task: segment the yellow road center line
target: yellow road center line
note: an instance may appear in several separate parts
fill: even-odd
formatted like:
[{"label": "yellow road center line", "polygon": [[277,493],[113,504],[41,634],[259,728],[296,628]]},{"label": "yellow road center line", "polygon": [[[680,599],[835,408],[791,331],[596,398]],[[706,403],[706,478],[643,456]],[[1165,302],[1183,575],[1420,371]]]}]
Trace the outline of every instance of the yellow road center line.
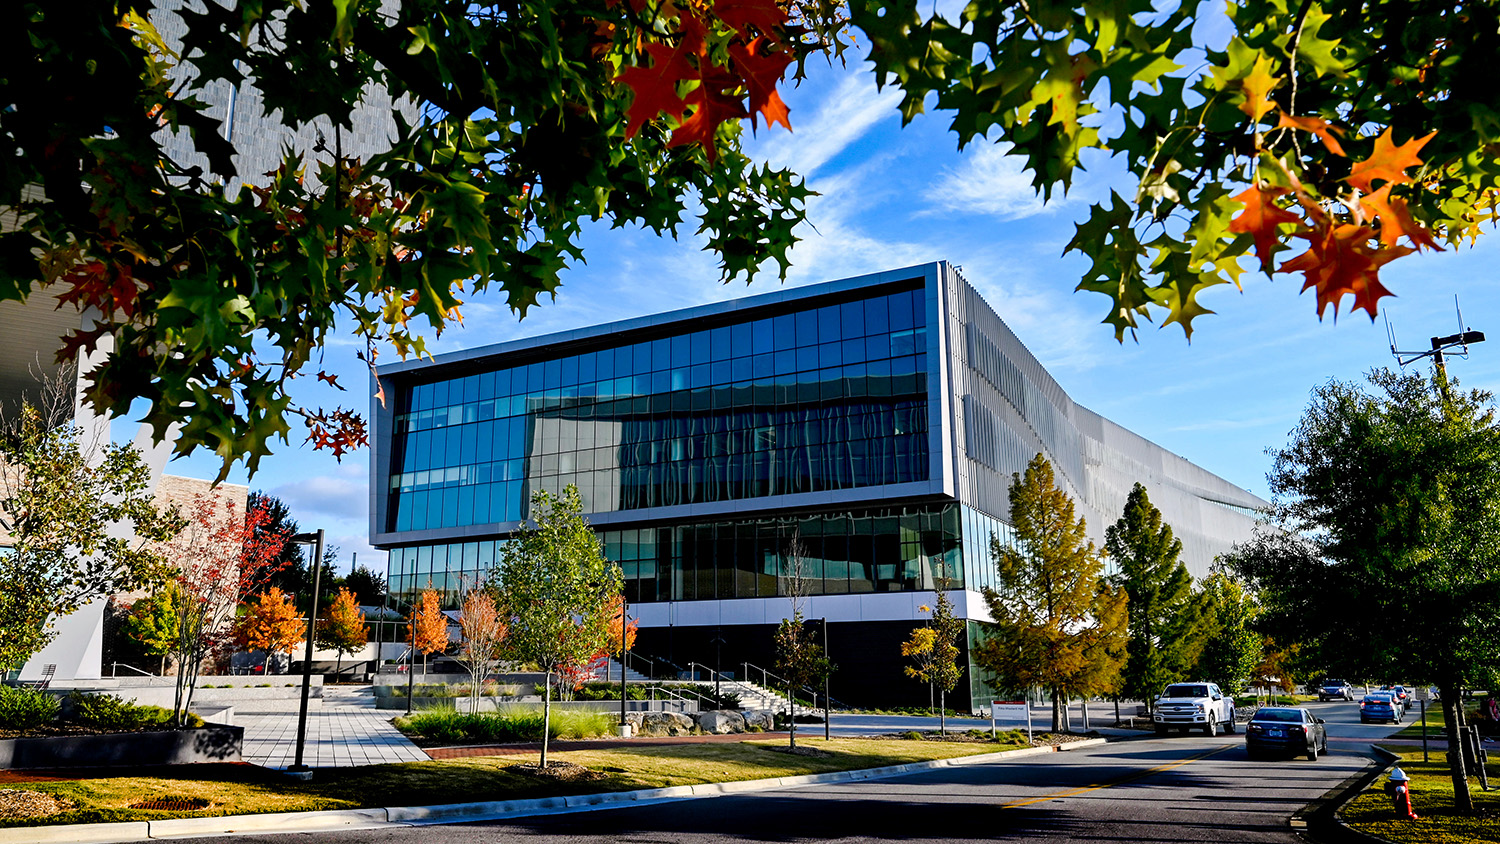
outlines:
[{"label": "yellow road center line", "polygon": [[1127,783],[1162,772],[1184,766],[1227,749],[1232,745],[1224,745],[1184,759],[1155,767],[1111,781],[1077,788],[1004,804],[998,808],[1005,809],[1016,808],[1068,797]]}]

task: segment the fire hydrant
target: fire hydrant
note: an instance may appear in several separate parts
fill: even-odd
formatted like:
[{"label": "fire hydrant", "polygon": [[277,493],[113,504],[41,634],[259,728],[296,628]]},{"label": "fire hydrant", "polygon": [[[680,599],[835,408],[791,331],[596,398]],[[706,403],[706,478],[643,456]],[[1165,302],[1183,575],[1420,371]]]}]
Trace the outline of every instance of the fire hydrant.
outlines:
[{"label": "fire hydrant", "polygon": [[1411,820],[1419,819],[1412,809],[1409,790],[1410,777],[1397,766],[1391,773],[1385,787],[1386,793],[1391,796],[1396,817]]}]

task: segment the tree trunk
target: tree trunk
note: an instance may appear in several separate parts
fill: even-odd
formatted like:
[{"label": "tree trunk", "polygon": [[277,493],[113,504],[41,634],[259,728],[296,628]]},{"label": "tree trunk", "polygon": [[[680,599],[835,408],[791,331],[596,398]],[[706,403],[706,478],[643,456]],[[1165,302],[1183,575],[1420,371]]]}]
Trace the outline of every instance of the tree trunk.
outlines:
[{"label": "tree trunk", "polygon": [[1455,809],[1462,814],[1469,815],[1474,814],[1474,805],[1469,785],[1462,744],[1463,739],[1460,723],[1462,704],[1457,687],[1445,685],[1440,688],[1445,719],[1445,736],[1448,744],[1447,755],[1454,792]]},{"label": "tree trunk", "polygon": [[336,684],[338,681],[341,670],[342,651],[340,650],[336,652],[336,669],[334,679]]},{"label": "tree trunk", "polygon": [[796,748],[796,704],[793,686],[789,683],[788,689],[789,709],[789,747]]},{"label": "tree trunk", "polygon": [[1121,720],[1120,709],[1119,705],[1121,701],[1117,695],[1113,700],[1114,706],[1114,711],[1116,727],[1120,724]]},{"label": "tree trunk", "polygon": [[1083,696],[1080,701],[1080,705],[1082,713],[1082,728],[1085,733],[1090,732],[1090,727],[1087,696]]},{"label": "tree trunk", "polygon": [[545,673],[544,686],[543,732],[541,744],[540,769],[546,769],[547,763],[548,742],[550,731],[550,705],[551,673],[550,669]]},{"label": "tree trunk", "polygon": [[946,724],[945,719],[946,713],[945,694],[945,690],[940,690],[939,695],[939,708],[940,730],[940,735],[946,736]]},{"label": "tree trunk", "polygon": [[1062,702],[1061,693],[1059,689],[1054,688],[1050,690],[1052,710],[1052,724],[1051,729],[1053,733],[1061,732],[1064,718],[1064,714],[1061,710]]}]

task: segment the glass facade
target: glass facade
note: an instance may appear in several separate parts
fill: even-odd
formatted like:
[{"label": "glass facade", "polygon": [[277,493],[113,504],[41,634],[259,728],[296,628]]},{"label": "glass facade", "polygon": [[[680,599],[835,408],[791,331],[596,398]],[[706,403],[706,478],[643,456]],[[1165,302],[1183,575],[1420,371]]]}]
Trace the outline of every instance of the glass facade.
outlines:
[{"label": "glass facade", "polygon": [[[532,491],[578,486],[587,512],[596,513],[858,488],[928,479],[927,344],[922,289],[911,289],[627,344],[616,345],[410,387],[403,392],[394,422],[394,461],[390,478],[387,529],[401,531],[507,523],[524,518]],[[683,594],[698,594],[697,580]],[[661,585],[643,592],[666,594]]]},{"label": "glass facade", "polygon": [[[804,575],[812,595],[931,590],[940,579],[951,579],[953,588],[962,588],[967,575],[959,505],[950,503],[872,509],[804,516],[765,517],[677,526],[598,531],[606,556],[623,568],[627,600],[637,602],[786,596],[785,561],[794,536],[800,541]],[[465,583],[484,578],[499,561],[505,540],[426,545],[390,550],[391,593],[408,600],[429,583],[445,594],[445,606],[455,609]]]}]

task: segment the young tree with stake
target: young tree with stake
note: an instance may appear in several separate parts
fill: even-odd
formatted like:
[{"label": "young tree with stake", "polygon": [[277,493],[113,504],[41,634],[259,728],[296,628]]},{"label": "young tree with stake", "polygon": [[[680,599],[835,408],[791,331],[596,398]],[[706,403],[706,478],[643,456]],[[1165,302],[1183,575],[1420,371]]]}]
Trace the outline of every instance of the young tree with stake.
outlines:
[{"label": "young tree with stake", "polygon": [[513,660],[535,665],[545,673],[541,766],[546,767],[553,675],[566,666],[579,664],[605,649],[608,644],[611,601],[621,593],[623,578],[619,566],[605,559],[598,537],[581,513],[582,506],[578,490],[571,483],[557,497],[541,489],[532,496],[530,516],[505,547],[502,562],[489,581],[496,586],[500,615],[507,625],[506,651]]}]

